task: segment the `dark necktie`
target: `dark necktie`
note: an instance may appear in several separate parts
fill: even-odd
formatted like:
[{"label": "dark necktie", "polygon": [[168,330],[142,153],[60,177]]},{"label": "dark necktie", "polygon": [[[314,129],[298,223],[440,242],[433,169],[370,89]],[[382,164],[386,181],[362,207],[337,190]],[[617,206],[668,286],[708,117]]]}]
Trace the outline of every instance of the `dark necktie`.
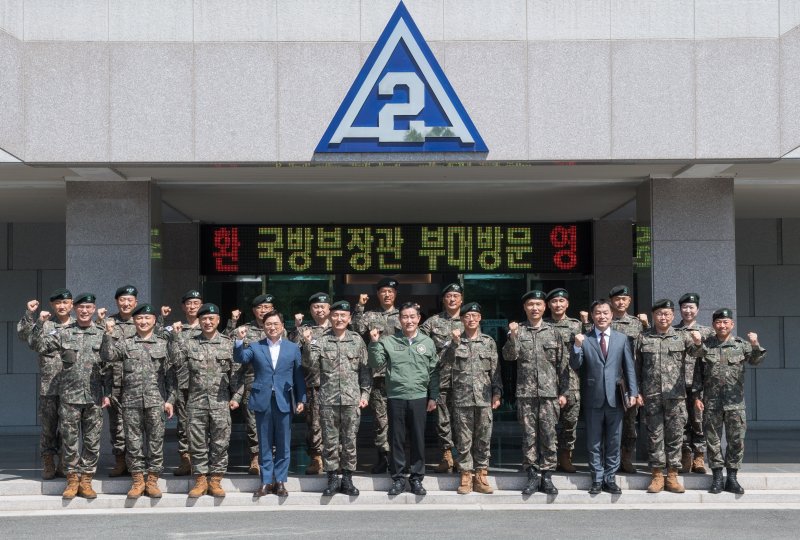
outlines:
[{"label": "dark necktie", "polygon": [[600,335],[600,345],[601,351],[605,359],[606,357],[607,359],[607,346],[606,342],[605,335],[606,334],[602,333]]}]

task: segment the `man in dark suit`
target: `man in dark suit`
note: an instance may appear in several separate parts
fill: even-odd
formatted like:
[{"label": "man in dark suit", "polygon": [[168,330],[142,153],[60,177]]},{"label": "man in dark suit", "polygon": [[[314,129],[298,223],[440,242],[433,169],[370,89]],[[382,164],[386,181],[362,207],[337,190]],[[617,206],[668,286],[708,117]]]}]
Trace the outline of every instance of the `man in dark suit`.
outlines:
[{"label": "man in dark suit", "polygon": [[[284,321],[282,313],[271,311],[264,315],[264,328],[267,338],[250,344],[248,348],[243,348],[244,329],[238,328],[234,350],[234,361],[253,365],[255,377],[250,395],[249,407],[255,412],[259,442],[261,486],[253,495],[260,497],[272,493],[284,497],[288,495],[285,485],[288,475],[291,431],[291,416],[293,409],[298,414],[303,411],[306,400],[306,389],[301,362],[301,353],[299,347],[288,339],[284,339]],[[273,445],[276,453],[273,460]]]},{"label": "man in dark suit", "polygon": [[615,480],[615,474],[620,465],[620,442],[625,409],[616,386],[619,380],[624,379],[628,389],[626,397],[629,407],[635,403],[638,390],[631,344],[624,334],[610,329],[613,314],[608,300],[599,300],[592,303],[591,310],[594,327],[587,335],[577,334],[569,362],[576,371],[585,365],[584,376],[585,386],[584,393],[587,446],[592,479],[590,494],[598,494],[602,491],[618,495],[621,491]]}]

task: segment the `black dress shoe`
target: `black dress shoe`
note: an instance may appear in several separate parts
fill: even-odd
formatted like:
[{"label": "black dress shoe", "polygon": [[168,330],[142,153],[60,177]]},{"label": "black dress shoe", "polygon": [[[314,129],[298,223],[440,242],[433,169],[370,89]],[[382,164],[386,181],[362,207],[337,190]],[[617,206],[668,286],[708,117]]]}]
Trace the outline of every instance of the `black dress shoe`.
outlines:
[{"label": "black dress shoe", "polygon": [[286,497],[288,496],[288,492],[286,489],[284,482],[276,482],[274,485],[274,492],[277,496],[282,497]]},{"label": "black dress shoe", "polygon": [[592,482],[589,492],[590,495],[596,495],[601,493],[602,489],[602,483],[600,482]]},{"label": "black dress shoe", "polygon": [[419,479],[412,479],[410,482],[411,490],[414,495],[421,496],[425,496],[427,492],[426,491],[422,484],[422,481]]},{"label": "black dress shoe", "polygon": [[388,495],[391,496],[399,495],[405,491],[405,479],[398,479],[393,481],[393,483],[388,492]]},{"label": "black dress shoe", "polygon": [[254,494],[254,497],[263,497],[268,495],[272,493],[273,489],[273,484],[262,484]]},{"label": "black dress shoe", "polygon": [[615,481],[609,482],[604,482],[602,486],[602,491],[612,494],[621,494],[622,492],[621,488],[617,485]]}]

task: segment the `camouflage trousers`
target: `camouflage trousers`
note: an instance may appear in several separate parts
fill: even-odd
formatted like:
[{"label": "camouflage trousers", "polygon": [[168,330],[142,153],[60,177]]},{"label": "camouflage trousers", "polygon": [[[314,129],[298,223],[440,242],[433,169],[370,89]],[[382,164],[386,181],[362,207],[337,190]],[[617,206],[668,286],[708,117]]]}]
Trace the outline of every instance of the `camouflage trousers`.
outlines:
[{"label": "camouflage trousers", "polygon": [[517,414],[523,429],[522,449],[523,453],[523,466],[526,470],[532,467],[534,470],[551,471],[556,469],[557,436],[556,427],[559,417],[559,407],[557,398],[517,398]]},{"label": "camouflage trousers", "polygon": [[319,387],[311,386],[307,386],[307,403],[304,410],[307,429],[306,436],[306,451],[309,456],[323,455],[324,449],[324,443],[321,422],[321,410],[319,400]]},{"label": "camouflage trousers", "polygon": [[227,471],[228,459],[228,453],[231,431],[231,417],[229,409],[225,408],[213,409],[199,409],[189,408],[188,413],[188,433],[189,445],[193,474],[223,474]]},{"label": "camouflage trousers", "polygon": [[489,465],[493,416],[491,406],[460,407],[452,407],[453,432],[457,454],[456,460],[460,471],[473,471],[477,469],[487,469]]},{"label": "camouflage trousers", "polygon": [[638,417],[639,407],[635,406],[628,409],[624,414],[622,434],[621,447],[632,452],[634,455],[636,451],[636,443],[638,436]]},{"label": "camouflage trousers", "polygon": [[123,412],[126,440],[126,459],[128,470],[132,472],[149,472],[160,474],[163,470],[163,447],[165,428],[165,419],[163,409],[159,407],[123,407]]},{"label": "camouflage trousers", "polygon": [[188,389],[178,389],[175,406],[175,412],[177,420],[177,425],[176,429],[178,453],[183,454],[189,452],[188,437],[188,422],[187,411]]},{"label": "camouflage trousers", "polygon": [[449,450],[453,448],[453,436],[451,422],[452,405],[450,402],[450,388],[440,388],[440,392],[439,397],[436,401],[437,405],[436,412],[436,425],[437,439],[441,450]]},{"label": "camouflage trousers", "polygon": [[322,437],[322,458],[325,472],[334,472],[340,468],[347,471],[355,471],[357,462],[357,437],[360,421],[361,412],[358,405],[322,405],[320,409],[320,413]]},{"label": "camouflage trousers", "polygon": [[648,397],[645,401],[645,422],[648,434],[648,460],[650,469],[667,467],[681,469],[681,450],[684,428],[687,416],[685,399],[671,399],[667,400]]},{"label": "camouflage trousers", "polygon": [[114,387],[112,391],[112,395],[110,399],[111,403],[108,409],[110,438],[113,455],[124,455],[125,451],[125,435],[123,414],[120,401],[121,391],[121,387]]},{"label": "camouflage trousers", "polygon": [[39,400],[38,415],[41,428],[40,439],[40,452],[41,456],[58,454],[60,450],[59,423],[59,396],[55,395],[40,395]]},{"label": "camouflage trousers", "polygon": [[571,390],[566,394],[567,398],[567,404],[560,411],[558,428],[558,449],[571,451],[575,448],[576,438],[577,424],[580,417],[580,392]]},{"label": "camouflage trousers", "polygon": [[62,401],[59,407],[59,429],[61,433],[64,452],[64,462],[66,472],[94,474],[96,470],[100,451],[100,443],[103,419],[101,406],[94,404],[69,404]]},{"label": "camouflage trousers", "polygon": [[[734,469],[739,469],[743,460],[745,435],[746,431],[746,413],[744,409],[738,410],[729,410],[711,409],[705,408],[704,413],[704,427],[706,436],[709,466],[713,469],[724,467]],[[727,441],[727,445],[723,461],[721,441],[723,426]]]},{"label": "camouflage trousers", "polygon": [[245,419],[246,429],[246,434],[248,441],[248,446],[250,454],[258,454],[260,453],[258,441],[258,430],[255,412],[250,409],[249,404],[249,400],[251,393],[252,383],[247,383],[245,388],[241,403],[242,407],[242,412]]},{"label": "camouflage trousers", "polygon": [[687,421],[685,427],[683,438],[683,448],[689,450],[694,454],[705,453],[706,449],[706,439],[703,427],[703,412],[697,410],[694,405],[694,396],[686,397]]},{"label": "camouflage trousers", "polygon": [[385,377],[377,377],[373,379],[373,385],[369,399],[369,405],[372,409],[374,413],[375,423],[375,447],[388,453],[389,450],[388,435],[388,423],[387,400]]}]

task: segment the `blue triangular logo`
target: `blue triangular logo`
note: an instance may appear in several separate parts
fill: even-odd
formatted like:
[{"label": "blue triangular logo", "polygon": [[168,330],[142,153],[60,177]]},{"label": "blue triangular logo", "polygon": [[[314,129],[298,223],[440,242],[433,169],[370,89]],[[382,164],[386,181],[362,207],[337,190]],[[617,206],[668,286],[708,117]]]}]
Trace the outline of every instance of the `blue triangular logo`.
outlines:
[{"label": "blue triangular logo", "polygon": [[402,1],[395,11],[316,149],[316,153],[472,152],[488,152],[486,145],[471,120]]}]

